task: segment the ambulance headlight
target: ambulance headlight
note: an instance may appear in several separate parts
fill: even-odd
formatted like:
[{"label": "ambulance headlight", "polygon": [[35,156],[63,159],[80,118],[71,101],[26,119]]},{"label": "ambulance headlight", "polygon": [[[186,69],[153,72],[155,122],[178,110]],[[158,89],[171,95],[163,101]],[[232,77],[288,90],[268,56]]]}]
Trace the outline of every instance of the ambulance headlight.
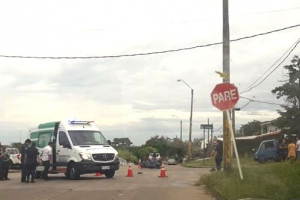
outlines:
[{"label": "ambulance headlight", "polygon": [[84,160],[91,160],[91,155],[87,153],[79,153],[80,157]]},{"label": "ambulance headlight", "polygon": [[117,152],[115,155],[115,159],[119,159],[119,156]]}]

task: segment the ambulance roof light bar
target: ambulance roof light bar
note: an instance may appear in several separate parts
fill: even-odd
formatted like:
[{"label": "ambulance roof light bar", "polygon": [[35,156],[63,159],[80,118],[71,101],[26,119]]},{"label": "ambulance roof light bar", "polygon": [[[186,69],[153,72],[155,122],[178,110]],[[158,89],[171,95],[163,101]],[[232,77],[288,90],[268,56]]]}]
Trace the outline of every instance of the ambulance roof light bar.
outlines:
[{"label": "ambulance roof light bar", "polygon": [[89,124],[95,122],[93,121],[89,121],[75,120],[69,120],[68,122],[71,124]]}]

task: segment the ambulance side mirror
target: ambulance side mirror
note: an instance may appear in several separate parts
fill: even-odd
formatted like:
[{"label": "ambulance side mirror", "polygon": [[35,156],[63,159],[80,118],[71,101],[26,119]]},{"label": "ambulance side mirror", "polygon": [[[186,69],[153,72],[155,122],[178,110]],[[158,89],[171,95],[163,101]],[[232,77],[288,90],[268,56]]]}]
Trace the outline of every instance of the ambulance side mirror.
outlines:
[{"label": "ambulance side mirror", "polygon": [[111,144],[111,140],[109,140],[107,141],[110,146]]}]

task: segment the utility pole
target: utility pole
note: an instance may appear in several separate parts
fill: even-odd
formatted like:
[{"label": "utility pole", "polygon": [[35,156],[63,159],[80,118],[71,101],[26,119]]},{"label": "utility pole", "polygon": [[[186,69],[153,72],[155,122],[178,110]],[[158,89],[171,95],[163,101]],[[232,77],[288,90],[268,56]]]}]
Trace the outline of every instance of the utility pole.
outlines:
[{"label": "utility pole", "polygon": [[182,120],[180,120],[180,127],[181,125],[180,132],[180,139],[182,142]]},{"label": "utility pole", "polygon": [[[211,145],[213,149],[213,129],[211,129]],[[212,123],[212,125],[213,125],[213,124]]]},{"label": "utility pole", "polygon": [[[229,9],[228,1],[230,0],[223,0],[223,73],[227,75],[226,79],[224,76],[223,81],[224,82],[230,82],[230,51],[229,22]],[[223,114],[223,150],[224,156],[223,154],[224,164],[224,171],[228,172],[229,171],[231,170],[231,136],[229,128],[229,120],[226,115],[226,111],[224,111]]]},{"label": "utility pole", "polygon": [[20,130],[20,142],[21,144],[22,136],[22,130]]},{"label": "utility pole", "polygon": [[204,153],[203,158],[203,165],[204,163],[204,158],[206,158],[206,154],[205,143],[205,127],[204,129],[204,133],[203,131],[204,136],[203,143],[203,155]]},{"label": "utility pole", "polygon": [[189,136],[188,149],[189,159],[192,159],[192,123],[193,107],[193,95],[194,91],[195,90],[191,89],[191,106],[190,117],[190,121]]},{"label": "utility pole", "polygon": [[177,118],[180,122],[180,139],[182,142],[182,120],[175,115],[172,115],[172,116]]},{"label": "utility pole", "polygon": [[188,159],[190,160],[192,157],[192,121],[193,105],[193,96],[194,92],[193,88],[192,88],[182,79],[178,79],[177,82],[182,82],[191,89],[191,104],[190,119],[189,135],[188,148]]},{"label": "utility pole", "polygon": [[[208,145],[210,144],[210,129],[208,129]],[[208,126],[209,124],[209,118],[207,119],[208,121]],[[208,146],[208,147],[209,147],[210,146]]]}]

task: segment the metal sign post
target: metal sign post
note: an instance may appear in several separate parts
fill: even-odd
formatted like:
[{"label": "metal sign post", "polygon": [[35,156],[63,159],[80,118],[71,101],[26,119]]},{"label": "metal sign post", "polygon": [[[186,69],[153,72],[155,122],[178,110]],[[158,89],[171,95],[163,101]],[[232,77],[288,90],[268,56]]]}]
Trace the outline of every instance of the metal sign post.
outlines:
[{"label": "metal sign post", "polygon": [[[233,84],[227,83],[223,83],[221,84],[216,85],[211,94],[211,98],[212,102],[213,105],[220,110],[225,112],[226,114],[226,119],[225,121],[229,123],[227,124],[228,123],[223,124],[226,126],[228,125],[229,131],[230,132],[227,139],[231,138],[231,142],[232,142],[237,160],[237,163],[240,176],[241,180],[243,180],[243,176],[241,167],[238,153],[235,140],[234,135],[233,129],[230,116],[230,110],[234,108],[235,105],[239,99],[239,95],[238,90]],[[224,148],[225,150],[225,145],[230,145],[230,139],[228,143],[224,143]],[[230,148],[230,146],[226,146],[226,150]],[[228,158],[229,162],[229,164],[231,163],[230,158]],[[224,155],[227,155],[226,152],[224,152]],[[224,168],[225,170],[225,166],[224,164]]]},{"label": "metal sign post", "polygon": [[239,155],[237,149],[236,143],[233,131],[231,120],[229,114],[229,110],[227,110],[226,113],[228,119],[229,127],[231,135],[231,137],[234,149],[235,154],[237,161],[237,162],[239,173],[241,180],[243,180],[243,175],[240,163]]}]

